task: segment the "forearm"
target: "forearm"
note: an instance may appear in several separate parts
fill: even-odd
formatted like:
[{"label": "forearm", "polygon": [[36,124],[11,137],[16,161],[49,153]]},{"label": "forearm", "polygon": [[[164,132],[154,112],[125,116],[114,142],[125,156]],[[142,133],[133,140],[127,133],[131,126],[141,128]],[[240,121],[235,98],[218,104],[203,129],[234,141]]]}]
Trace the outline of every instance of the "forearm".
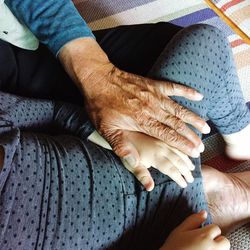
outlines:
[{"label": "forearm", "polygon": [[71,77],[77,85],[83,94],[91,97],[93,93],[97,94],[102,92],[102,87],[100,83],[100,78],[105,79],[114,66],[109,60],[106,54],[95,40],[91,38],[84,38],[82,39],[74,40],[63,47],[59,54],[59,59],[67,72]]},{"label": "forearm", "polygon": [[94,37],[91,31],[86,24],[70,0],[45,0],[47,1],[39,0],[34,1],[32,0],[6,0],[5,2],[20,21],[24,23],[36,36],[41,42],[48,46],[53,53],[57,54],[62,47],[69,42],[75,39],[85,37]]}]

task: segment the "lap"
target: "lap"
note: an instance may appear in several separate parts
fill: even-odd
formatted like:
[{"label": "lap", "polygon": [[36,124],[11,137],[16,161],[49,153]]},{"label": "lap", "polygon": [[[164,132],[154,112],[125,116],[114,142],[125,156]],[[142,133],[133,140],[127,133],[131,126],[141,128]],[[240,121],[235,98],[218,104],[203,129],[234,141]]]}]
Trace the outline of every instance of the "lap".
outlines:
[{"label": "lap", "polygon": [[[109,244],[111,235],[115,236],[114,242],[119,242],[122,250],[125,245],[128,249],[140,249],[144,247],[157,248],[162,244],[169,232],[187,216],[202,209],[207,209],[203,188],[199,161],[197,161],[197,169],[194,183],[190,184],[187,189],[183,190],[167,177],[152,169],[152,174],[157,186],[151,193],[146,192],[136,180],[124,167],[119,159],[112,153],[100,148],[85,140],[83,145],[86,163],[83,167],[90,173],[82,177],[86,186],[82,193],[96,192],[90,195],[86,203],[86,196],[82,203],[90,213],[100,214],[99,218],[91,216],[87,218],[89,224],[85,225],[85,231],[95,223],[97,228],[101,228],[99,238],[103,238]],[[52,98],[67,101],[71,99],[79,105],[82,99],[74,85],[65,74],[59,64],[42,45],[37,52],[27,52],[2,43],[0,46],[8,46],[13,56],[10,61],[14,74],[6,76],[1,82],[3,90],[27,96]],[[122,69],[138,74],[145,75],[152,66],[154,62],[171,38],[180,28],[166,24],[148,25],[126,27],[122,27],[106,31],[100,31],[96,33],[97,39],[115,64]],[[121,221],[111,220],[117,230],[122,232],[121,242],[117,240],[121,235],[110,231],[110,235],[100,235],[109,228],[110,223],[107,217],[111,210],[114,218],[120,218]],[[75,170],[67,169],[68,180],[74,181]],[[168,31],[167,26],[173,28],[172,33]],[[57,179],[66,175],[55,175]],[[116,195],[111,199],[110,192]],[[27,66],[33,63],[33,69]],[[65,88],[69,90],[65,97]],[[70,195],[74,198],[74,191]],[[127,45],[123,48],[125,40]],[[75,189],[80,182],[70,191]],[[72,182],[67,184],[72,187]],[[51,181],[48,177],[45,181]],[[87,239],[91,239],[91,233]],[[56,89],[61,89],[57,93]],[[85,212],[84,216],[89,215]]]}]

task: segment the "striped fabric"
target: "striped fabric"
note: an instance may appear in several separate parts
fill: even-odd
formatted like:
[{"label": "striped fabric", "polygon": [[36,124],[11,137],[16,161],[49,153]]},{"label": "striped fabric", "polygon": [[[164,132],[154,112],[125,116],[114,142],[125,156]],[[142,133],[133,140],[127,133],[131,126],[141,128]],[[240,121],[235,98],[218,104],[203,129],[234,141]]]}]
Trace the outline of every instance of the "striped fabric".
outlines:
[{"label": "striped fabric", "polygon": [[221,16],[226,18],[225,20],[227,21],[230,26],[234,29],[236,28],[236,32],[238,31],[237,28],[239,28],[240,34],[241,35],[242,35],[246,42],[250,43],[250,0],[207,0],[208,4],[210,2],[211,7]]}]

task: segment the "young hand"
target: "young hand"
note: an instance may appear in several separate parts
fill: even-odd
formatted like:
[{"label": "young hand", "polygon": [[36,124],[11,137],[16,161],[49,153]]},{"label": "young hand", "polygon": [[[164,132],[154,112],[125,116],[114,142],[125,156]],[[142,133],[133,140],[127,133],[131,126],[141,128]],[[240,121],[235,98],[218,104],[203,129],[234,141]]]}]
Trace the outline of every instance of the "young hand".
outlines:
[{"label": "young hand", "polygon": [[126,168],[136,176],[136,177],[149,192],[154,188],[154,182],[152,177],[149,172],[148,168],[153,167],[158,170],[162,173],[168,176],[176,182],[180,187],[184,188],[187,186],[187,182],[190,183],[194,181],[191,171],[195,169],[195,167],[192,163],[188,156],[184,154],[178,150],[168,145],[162,141],[142,133],[134,132],[128,132],[127,136],[127,140],[136,148],[139,155],[140,161],[139,165],[137,167],[133,167],[125,161],[123,161]]},{"label": "young hand", "polygon": [[200,213],[192,215],[185,219],[183,223],[178,226],[169,236],[164,244],[160,249],[161,250],[204,250],[230,250],[230,244],[229,240],[225,237],[221,235],[221,230],[218,226],[214,224],[208,225],[200,229],[201,224],[206,220],[207,216],[206,211],[201,211]]},{"label": "young hand", "polygon": [[[140,160],[139,164],[135,167],[127,161],[123,159],[122,160],[125,166],[142,184],[150,192],[154,187],[154,181],[148,169],[148,168],[153,167],[157,169],[164,174],[167,175],[175,181],[179,185],[183,188],[187,187],[187,182],[190,183],[194,181],[191,171],[195,168],[190,159],[184,154],[178,150],[169,146],[163,142],[155,138],[149,136],[145,134],[137,132],[126,131],[126,137],[130,144],[135,148],[139,155]],[[99,145],[108,149],[112,149],[111,148],[108,143],[95,131],[89,138],[89,140]]]}]

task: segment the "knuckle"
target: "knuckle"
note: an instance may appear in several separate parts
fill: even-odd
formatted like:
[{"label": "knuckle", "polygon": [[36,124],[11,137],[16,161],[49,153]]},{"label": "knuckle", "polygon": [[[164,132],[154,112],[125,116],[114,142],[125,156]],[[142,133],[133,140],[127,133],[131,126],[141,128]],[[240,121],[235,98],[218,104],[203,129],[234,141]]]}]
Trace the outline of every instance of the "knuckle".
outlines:
[{"label": "knuckle", "polygon": [[195,95],[196,94],[196,90],[188,87],[185,87],[185,92],[190,95]]},{"label": "knuckle", "polygon": [[183,164],[183,162],[181,158],[178,157],[177,156],[174,160],[175,165],[180,166],[184,165]]},{"label": "knuckle", "polygon": [[165,137],[167,142],[174,144],[177,144],[178,143],[180,138],[178,134],[177,134],[175,130],[171,129],[168,129],[170,130],[166,131]]},{"label": "knuckle", "polygon": [[186,129],[186,126],[183,121],[179,119],[175,119],[175,123],[174,126],[175,130],[179,133],[183,133]]},{"label": "knuckle", "polygon": [[176,104],[174,111],[175,112],[175,116],[181,119],[185,118],[188,113],[187,109],[182,106],[178,104]]},{"label": "knuckle", "polygon": [[171,175],[173,177],[179,177],[179,173],[178,172],[174,166],[169,167],[169,171],[168,169],[169,175]]},{"label": "knuckle", "polygon": [[168,86],[167,84],[168,90],[172,93],[174,93],[176,89],[176,87],[174,83],[172,82],[168,82]]}]

